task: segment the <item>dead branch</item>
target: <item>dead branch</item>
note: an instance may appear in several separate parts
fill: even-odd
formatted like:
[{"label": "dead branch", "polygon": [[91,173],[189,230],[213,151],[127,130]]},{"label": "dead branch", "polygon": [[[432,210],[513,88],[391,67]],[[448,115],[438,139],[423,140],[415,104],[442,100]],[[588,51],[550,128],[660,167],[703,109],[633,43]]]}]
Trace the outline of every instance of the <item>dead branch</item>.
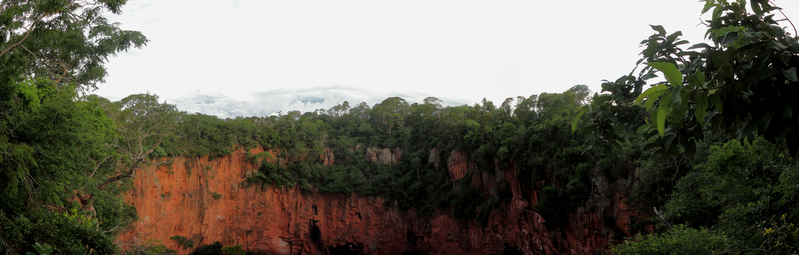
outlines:
[{"label": "dead branch", "polygon": [[666,224],[669,229],[673,228],[672,227],[668,221],[667,221],[663,215],[662,216],[663,211],[657,211],[659,210],[655,207],[653,207],[655,213],[661,220],[664,224]]}]

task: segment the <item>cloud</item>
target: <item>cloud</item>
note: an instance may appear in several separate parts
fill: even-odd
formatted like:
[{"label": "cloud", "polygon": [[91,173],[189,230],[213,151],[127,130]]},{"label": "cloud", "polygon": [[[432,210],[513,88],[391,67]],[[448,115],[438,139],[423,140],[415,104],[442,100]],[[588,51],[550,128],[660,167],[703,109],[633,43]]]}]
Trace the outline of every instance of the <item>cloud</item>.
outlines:
[{"label": "cloud", "polygon": [[[364,102],[371,106],[381,102],[387,98],[397,96],[406,99],[409,103],[422,102],[425,97],[432,96],[419,92],[411,92],[397,93],[360,88],[352,86],[321,86],[317,87],[295,89],[283,88],[260,92],[252,92],[249,98],[235,98],[220,92],[195,91],[176,99],[169,99],[170,103],[176,104],[179,110],[191,113],[196,112],[226,118],[240,116],[267,116],[281,112],[285,113],[291,111],[297,110],[304,113],[314,111],[318,109],[328,109],[347,100],[352,106]],[[472,103],[468,100],[460,98],[438,97],[447,105],[460,105]]]}]

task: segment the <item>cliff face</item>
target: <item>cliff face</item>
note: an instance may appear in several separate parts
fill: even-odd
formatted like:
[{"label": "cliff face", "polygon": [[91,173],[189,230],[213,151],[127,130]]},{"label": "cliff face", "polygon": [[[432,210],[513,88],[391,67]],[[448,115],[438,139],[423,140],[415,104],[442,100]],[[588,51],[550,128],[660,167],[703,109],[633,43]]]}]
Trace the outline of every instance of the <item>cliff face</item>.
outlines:
[{"label": "cliff face", "polygon": [[[225,245],[241,244],[244,248],[278,254],[538,254],[590,254],[604,250],[614,230],[602,224],[601,215],[612,215],[617,219],[616,226],[625,226],[630,217],[623,198],[618,195],[608,198],[602,195],[612,186],[627,185],[624,181],[611,183],[601,179],[593,179],[596,191],[584,208],[566,216],[568,224],[558,229],[547,229],[541,216],[532,209],[537,200],[536,192],[523,190],[516,179],[516,168],[514,163],[507,169],[496,168],[494,174],[472,179],[487,192],[491,192],[491,185],[509,185],[513,195],[511,202],[500,206],[491,213],[485,228],[474,221],[464,221],[451,217],[446,210],[421,218],[413,210],[401,211],[392,206],[385,207],[383,198],[361,197],[356,194],[347,195],[306,192],[295,189],[244,185],[243,180],[257,170],[246,159],[244,151],[239,150],[231,155],[213,160],[176,158],[172,165],[140,170],[134,180],[134,187],[126,195],[126,200],[137,208],[140,220],[118,237],[117,242],[124,246],[142,244],[156,239],[180,254],[186,254],[192,250],[181,249],[170,237],[176,235],[186,236],[198,246],[218,241]],[[454,151],[448,161],[451,178],[461,178],[471,163],[463,153]],[[394,155],[397,159],[380,156],[377,160],[396,161],[402,152],[380,154]],[[333,162],[332,152],[326,151],[323,160]]]}]

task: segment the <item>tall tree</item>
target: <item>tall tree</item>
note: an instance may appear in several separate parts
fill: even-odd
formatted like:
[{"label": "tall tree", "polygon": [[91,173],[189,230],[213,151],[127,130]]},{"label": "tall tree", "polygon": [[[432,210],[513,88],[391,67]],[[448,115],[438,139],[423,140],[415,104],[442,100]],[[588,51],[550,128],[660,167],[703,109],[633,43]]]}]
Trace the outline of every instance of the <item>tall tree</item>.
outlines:
[{"label": "tall tree", "polygon": [[103,189],[106,185],[124,178],[134,177],[136,171],[159,146],[166,137],[172,134],[178,121],[179,113],[174,105],[159,102],[157,95],[147,93],[129,96],[119,101],[110,103],[106,106],[108,114],[114,122],[119,137],[112,144],[124,158],[123,162],[126,167],[120,174],[108,178],[99,188]]},{"label": "tall tree", "polygon": [[[0,5],[0,171],[2,175],[0,181],[0,252],[13,254],[31,251],[35,241],[51,245],[63,254],[110,254],[114,252],[111,236],[105,226],[114,226],[119,220],[121,200],[114,196],[118,190],[96,191],[96,180],[103,177],[113,167],[108,160],[113,153],[106,146],[113,135],[112,125],[94,99],[81,97],[79,92],[93,90],[108,75],[103,66],[110,56],[133,47],[143,47],[148,40],[139,32],[121,30],[118,24],[108,22],[105,13],[119,14],[125,0],[88,0],[84,1],[54,0],[1,0]],[[89,218],[53,212],[66,209],[62,199],[75,191],[92,193],[98,213]]]},{"label": "tall tree", "polygon": [[406,117],[412,110],[405,99],[398,97],[390,97],[375,106],[372,111],[376,125],[375,128],[387,134],[390,139],[392,136],[392,131],[397,127],[404,127]]},{"label": "tall tree", "polygon": [[143,47],[148,41],[139,31],[120,30],[118,23],[110,23],[103,13],[121,14],[121,7],[127,2],[123,0],[54,1],[50,0],[3,0],[0,4],[0,67],[0,91],[7,92],[9,83],[24,76],[48,77],[60,88],[64,88],[68,84],[75,84],[77,89],[88,90],[96,89],[97,82],[103,82],[107,74],[103,64],[118,52],[134,47]]}]

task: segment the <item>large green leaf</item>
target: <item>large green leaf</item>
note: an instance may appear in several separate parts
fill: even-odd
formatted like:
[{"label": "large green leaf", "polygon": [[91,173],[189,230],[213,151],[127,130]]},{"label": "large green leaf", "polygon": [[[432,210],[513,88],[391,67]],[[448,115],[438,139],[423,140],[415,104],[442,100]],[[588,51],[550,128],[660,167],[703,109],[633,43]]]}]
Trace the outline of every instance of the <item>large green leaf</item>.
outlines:
[{"label": "large green leaf", "polygon": [[682,97],[681,95],[682,87],[676,87],[671,93],[671,98],[672,104],[675,109],[680,109],[681,107]]},{"label": "large green leaf", "polygon": [[674,87],[682,86],[682,74],[679,70],[675,65],[671,63],[659,62],[652,62],[646,64],[662,72],[669,83]]},{"label": "large green leaf", "polygon": [[792,48],[792,52],[795,53],[799,53],[799,44],[794,38],[790,37],[785,37],[786,40]]},{"label": "large green leaf", "polygon": [[[635,103],[639,102],[645,98],[649,97],[651,99],[657,98],[657,96],[652,96],[658,92],[663,92],[664,92],[668,90],[667,86],[662,84],[658,84],[648,89],[642,93],[636,98]],[[658,96],[661,94],[663,93],[660,93]]]},{"label": "large green leaf", "polygon": [[745,31],[745,29],[744,27],[740,27],[734,26],[729,26],[725,27],[715,30],[715,35],[716,37],[720,37],[725,36],[730,33],[736,33],[741,31]]},{"label": "large green leaf", "polygon": [[585,110],[581,111],[580,111],[577,116],[574,120],[571,126],[572,133],[573,132],[575,132],[577,125],[581,119],[582,117],[586,112]]},{"label": "large green leaf", "polygon": [[753,11],[756,15],[761,15],[763,14],[763,10],[760,5],[759,1],[755,0],[753,0],[750,2],[750,6]]},{"label": "large green leaf", "polygon": [[716,91],[712,90],[709,93],[711,94],[708,98],[713,101],[714,105],[715,106],[717,111],[722,112],[723,110],[723,103],[721,99],[721,93],[713,93]]},{"label": "large green leaf", "polygon": [[668,91],[658,91],[650,96],[650,99],[647,100],[645,104],[645,108],[646,108],[649,112],[656,101],[655,99],[659,97],[663,94],[667,92]]},{"label": "large green leaf", "polygon": [[666,34],[666,32],[664,28],[660,25],[650,25],[650,26],[652,29],[657,31],[660,36],[665,36]]},{"label": "large green leaf", "polygon": [[705,85],[706,78],[703,72],[697,70],[695,73],[687,77],[694,88],[700,88],[700,87],[704,88],[704,83]]},{"label": "large green leaf", "polygon": [[649,131],[650,125],[647,123],[646,123],[642,125],[637,129],[637,133],[642,134],[644,134],[648,129]]}]

